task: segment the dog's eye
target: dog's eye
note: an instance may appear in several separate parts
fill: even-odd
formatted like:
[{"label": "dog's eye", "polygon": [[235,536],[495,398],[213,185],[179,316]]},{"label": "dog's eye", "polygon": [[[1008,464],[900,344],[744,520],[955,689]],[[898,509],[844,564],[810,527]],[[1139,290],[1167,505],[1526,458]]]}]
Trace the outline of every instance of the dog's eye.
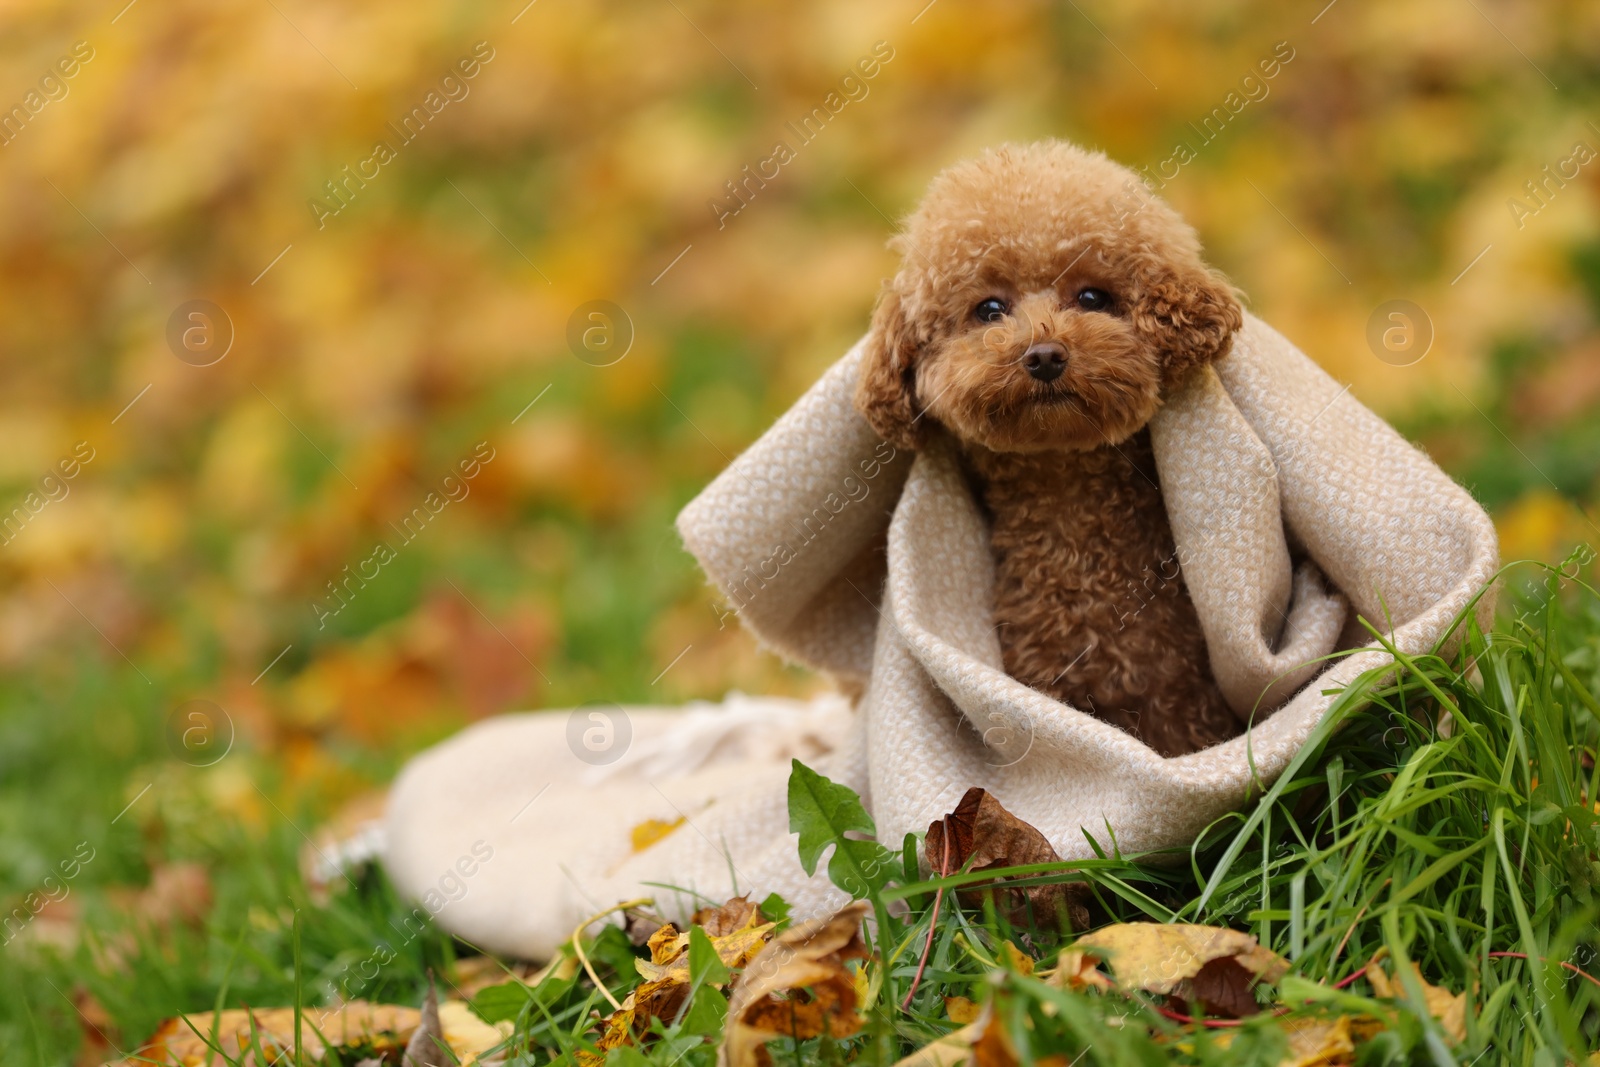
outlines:
[{"label": "dog's eye", "polygon": [[1008,308],[1005,302],[998,298],[987,298],[976,305],[973,313],[976,318],[985,322],[993,322],[1003,317],[1007,312]]},{"label": "dog's eye", "polygon": [[1109,309],[1112,303],[1110,295],[1102,290],[1094,288],[1085,288],[1077,294],[1077,302],[1079,307],[1088,311],[1103,311]]}]

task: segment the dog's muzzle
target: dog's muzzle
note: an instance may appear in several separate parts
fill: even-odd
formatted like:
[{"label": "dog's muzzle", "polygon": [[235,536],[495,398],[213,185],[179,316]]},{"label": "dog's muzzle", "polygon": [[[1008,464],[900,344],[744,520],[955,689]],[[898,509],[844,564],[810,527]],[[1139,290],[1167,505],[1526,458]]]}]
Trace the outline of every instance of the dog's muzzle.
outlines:
[{"label": "dog's muzzle", "polygon": [[1046,383],[1053,382],[1064,373],[1067,352],[1061,344],[1051,341],[1033,344],[1027,349],[1022,358],[1022,363],[1031,377],[1038,381]]}]

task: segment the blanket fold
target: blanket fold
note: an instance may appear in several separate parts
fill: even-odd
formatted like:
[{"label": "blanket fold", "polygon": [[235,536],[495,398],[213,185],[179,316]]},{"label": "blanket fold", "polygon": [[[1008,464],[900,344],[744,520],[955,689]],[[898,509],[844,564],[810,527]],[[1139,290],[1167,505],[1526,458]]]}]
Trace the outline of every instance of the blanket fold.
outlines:
[{"label": "blanket fold", "polygon": [[[1110,834],[1125,853],[1182,845],[1283,771],[1346,683],[1391,658],[1356,621],[1362,617],[1408,655],[1434,648],[1497,569],[1493,523],[1470,495],[1271,328],[1249,315],[1230,354],[1167,401],[1149,427],[1177,553],[1148,582],[1183,576],[1200,617],[1214,674],[1247,733],[1207,750],[1169,759],[1093,716],[1024,686],[1004,673],[991,616],[994,571],[986,525],[947,443],[910,455],[879,440],[850,404],[863,346],[856,346],[680,514],[684,543],[742,623],[774,652],[840,678],[862,694],[853,711],[833,705],[824,730],[832,754],[808,762],[864,794],[883,840],[893,843],[949,811],[969,786],[981,785],[1046,835],[1063,859],[1087,857]],[[582,810],[586,842],[560,864],[576,894],[528,904],[550,917],[533,933],[525,916],[514,938],[490,946],[525,952],[550,951],[581,915],[666,883],[721,901],[738,889],[783,893],[801,916],[840,903],[839,893],[801,871],[787,827],[782,752],[758,759],[711,761],[681,780],[664,775],[607,820],[608,789],[581,786],[578,763],[563,777],[559,755],[540,757],[556,809]],[[482,817],[451,801],[451,833],[412,831],[391,815],[390,869],[408,892]],[[511,857],[494,879],[543,870],[555,861],[538,855],[538,830],[501,833]],[[643,813],[688,825],[639,853],[628,850],[626,821]],[[397,804],[413,809],[444,790],[437,760],[426,774],[409,772],[396,787]],[[1485,594],[1476,609],[1487,624],[1494,598]],[[1132,588],[1124,610],[1138,612],[1142,589]],[[470,898],[455,906],[478,919]]]}]

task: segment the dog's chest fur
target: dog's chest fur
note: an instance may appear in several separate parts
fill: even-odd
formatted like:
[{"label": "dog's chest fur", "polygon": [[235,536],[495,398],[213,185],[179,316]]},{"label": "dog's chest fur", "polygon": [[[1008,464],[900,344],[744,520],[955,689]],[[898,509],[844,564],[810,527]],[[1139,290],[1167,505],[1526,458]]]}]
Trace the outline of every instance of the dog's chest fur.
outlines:
[{"label": "dog's chest fur", "polygon": [[1143,430],[1121,444],[1088,451],[1016,454],[967,449],[968,474],[991,522],[991,544],[997,568],[994,613],[1005,669],[1018,680],[1132,733],[1166,756],[1195,751],[1240,733],[1240,725],[1212,679],[1203,633],[1179,568],[1148,434]]}]

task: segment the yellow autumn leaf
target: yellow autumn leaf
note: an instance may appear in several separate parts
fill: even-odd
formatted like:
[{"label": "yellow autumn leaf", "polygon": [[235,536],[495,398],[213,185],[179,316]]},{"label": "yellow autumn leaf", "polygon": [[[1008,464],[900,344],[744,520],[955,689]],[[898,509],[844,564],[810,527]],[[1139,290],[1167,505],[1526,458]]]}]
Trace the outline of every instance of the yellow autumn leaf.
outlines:
[{"label": "yellow autumn leaf", "polygon": [[[1465,1014],[1466,1006],[1465,994],[1454,994],[1423,979],[1420,969],[1414,961],[1410,966],[1423,992],[1426,1009],[1441,1025],[1454,1044],[1459,1044],[1466,1036]],[[1366,977],[1378,999],[1401,999],[1405,994],[1405,989],[1398,976],[1392,979],[1384,970],[1379,959],[1376,955],[1366,968]]]},{"label": "yellow autumn leaf", "polygon": [[[218,1014],[198,1013],[166,1020],[136,1057],[123,1061],[126,1066],[151,1063],[187,1067],[214,1059],[208,1043],[212,1039],[227,1056],[240,1057],[258,1041],[269,1061],[294,1055],[296,1014],[293,1008],[229,1009]],[[354,1001],[335,1008],[305,1008],[301,1015],[300,1046],[307,1063],[320,1063],[330,1051],[373,1050],[398,1056],[420,1023],[421,1012],[414,1008]],[[511,1032],[510,1022],[493,1025],[482,1022],[463,1001],[445,1001],[438,1006],[443,1039],[465,1067],[478,1063],[479,1057],[502,1042]]]},{"label": "yellow autumn leaf", "polygon": [[[1352,1063],[1358,1041],[1371,1037],[1370,1032],[1363,1032],[1353,1016],[1337,1015],[1285,1019],[1278,1025],[1288,1039],[1288,1053],[1278,1062],[1277,1067],[1344,1067]],[[1225,1031],[1214,1035],[1212,1040],[1216,1046],[1225,1049],[1230,1046],[1237,1034]]]},{"label": "yellow autumn leaf", "polygon": [[956,1067],[971,1060],[973,1046],[982,1034],[985,1023],[981,1017],[961,1028],[924,1046],[897,1062],[893,1067]]},{"label": "yellow autumn leaf", "polygon": [[1090,988],[1101,990],[1114,988],[1114,983],[1096,967],[1097,957],[1091,953],[1076,949],[1069,949],[1061,952],[1056,966],[1042,976],[1048,984],[1073,991],[1079,991]]},{"label": "yellow autumn leaf", "polygon": [[944,1000],[947,1017],[953,1022],[964,1025],[976,1021],[979,1016],[981,1010],[980,1006],[968,998],[960,996],[946,996]]},{"label": "yellow autumn leaf", "polygon": [[[636,970],[646,982],[676,981],[686,984],[690,981],[687,933],[679,934],[669,923],[648,941],[652,954],[652,960],[635,960]],[[757,922],[761,915],[753,911],[751,923],[730,933],[709,938],[721,961],[730,968],[742,967],[765,946],[776,924],[769,922]]]},{"label": "yellow autumn leaf", "polygon": [[1023,975],[1032,975],[1034,971],[1036,960],[1022,952],[1015,944],[1008,940],[1002,943],[1001,950],[1009,966],[1014,970]]},{"label": "yellow autumn leaf", "polygon": [[634,853],[641,853],[669,835],[681,826],[685,820],[681,816],[674,820],[668,821],[656,819],[648,819],[632,828],[630,832],[631,848]]},{"label": "yellow autumn leaf", "polygon": [[1194,978],[1209,962],[1231,958],[1258,979],[1274,983],[1288,971],[1288,961],[1260,945],[1254,937],[1231,929],[1189,924],[1129,923],[1108,926],[1077,939],[1072,949],[1097,956],[1110,964],[1118,987],[1163,994],[1172,992],[1181,981]]}]

